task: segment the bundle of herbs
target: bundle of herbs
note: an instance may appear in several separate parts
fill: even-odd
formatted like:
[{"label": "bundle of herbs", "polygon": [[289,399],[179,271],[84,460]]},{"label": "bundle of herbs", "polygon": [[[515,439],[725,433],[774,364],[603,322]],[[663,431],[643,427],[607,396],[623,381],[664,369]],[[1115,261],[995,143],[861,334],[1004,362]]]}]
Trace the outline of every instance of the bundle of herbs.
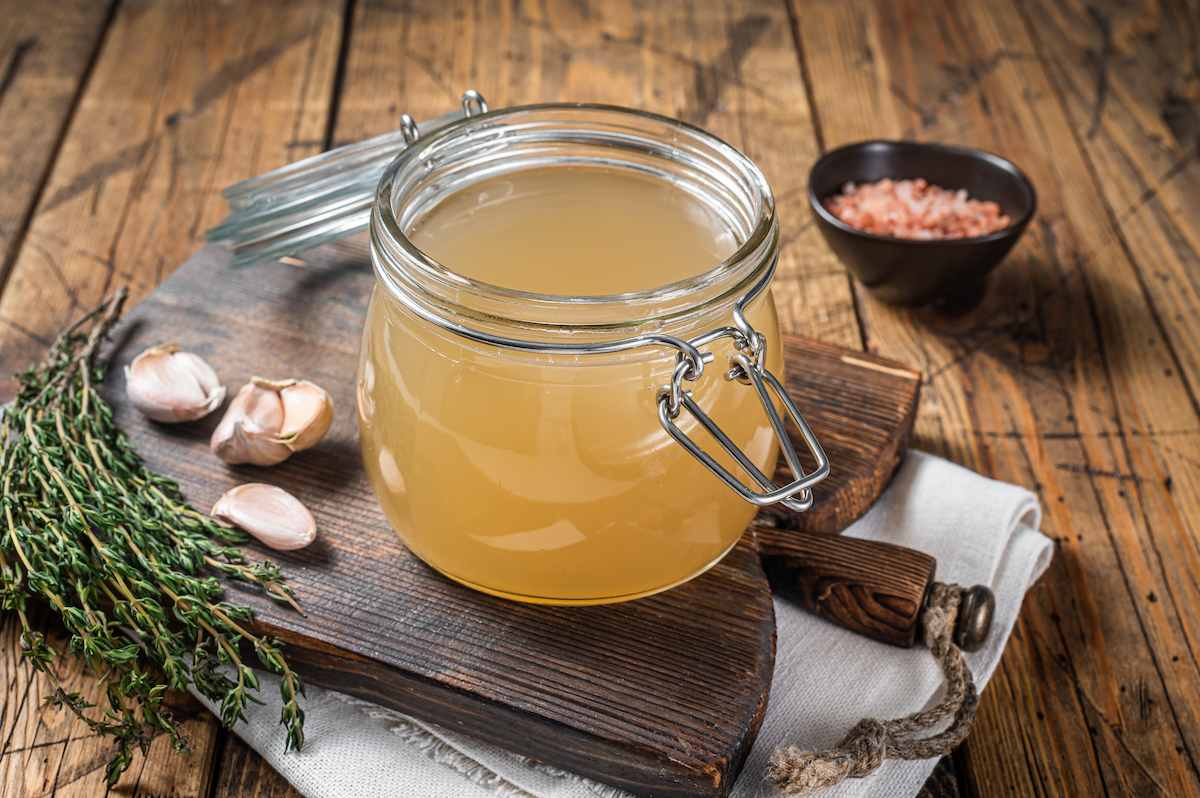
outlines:
[{"label": "bundle of herbs", "polygon": [[[96,389],[104,377],[97,350],[121,313],[126,296],[123,290],[64,330],[41,363],[18,375],[19,391],[0,417],[0,533],[0,606],[18,617],[23,658],[50,682],[50,703],[73,711],[93,732],[113,738],[117,747],[106,773],[112,785],[131,762],[135,748],[145,749],[157,734],[167,734],[178,751],[188,747],[164,703],[167,690],[192,687],[218,705],[222,722],[231,727],[241,718],[259,683],[248,662],[250,653],[260,666],[280,676],[288,748],[299,748],[303,742],[300,680],[283,657],[279,641],[250,631],[251,610],[223,600],[222,577],[256,585],[275,600],[296,606],[291,589],[274,563],[248,561],[237,546],[246,540],[241,532],[220,525],[188,505],[175,482],[150,471],[115,424],[111,408]],[[62,654],[29,619],[34,601],[47,605],[68,633],[66,649],[101,677],[105,697],[95,703],[61,684],[55,662]]]}]

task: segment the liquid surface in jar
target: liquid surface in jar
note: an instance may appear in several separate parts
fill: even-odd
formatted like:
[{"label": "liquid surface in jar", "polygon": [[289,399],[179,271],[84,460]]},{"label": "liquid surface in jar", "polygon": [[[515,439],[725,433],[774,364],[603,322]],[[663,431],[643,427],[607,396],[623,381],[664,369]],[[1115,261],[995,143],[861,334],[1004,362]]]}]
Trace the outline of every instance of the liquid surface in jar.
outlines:
[{"label": "liquid surface in jar", "polygon": [[413,243],[451,271],[493,285],[535,293],[580,296],[601,296],[656,288],[709,271],[737,249],[735,237],[713,210],[686,191],[661,178],[616,168],[560,166],[531,169],[485,179],[446,197],[407,230]]},{"label": "liquid surface in jar", "polygon": [[[670,380],[675,355],[663,349],[571,357],[507,350],[466,340],[414,316],[383,287],[377,285],[366,321],[358,390],[359,423],[365,467],[389,521],[414,554],[443,573],[476,589],[520,600],[555,603],[606,603],[658,592],[706,570],[736,543],[757,509],[721,483],[661,428],[657,415],[656,391]],[[735,246],[725,227],[699,209],[677,203],[682,191],[603,171],[560,167],[515,174],[491,185],[521,199],[478,204],[479,185],[428,214],[418,244],[455,271],[524,290],[606,294],[658,286],[710,269]],[[716,358],[691,387],[695,399],[765,473],[772,473],[778,446],[752,388],[724,378],[732,351],[727,338],[710,346]],[[782,375],[778,325],[772,297],[766,292],[750,308],[749,319],[768,341],[768,367]],[[677,424],[711,451],[717,447],[686,413]],[[629,227],[652,240],[651,256],[630,241]],[[728,322],[724,319],[680,334],[691,336]],[[714,451],[724,466],[738,472],[730,457]],[[562,235],[573,224],[578,235]]]}]

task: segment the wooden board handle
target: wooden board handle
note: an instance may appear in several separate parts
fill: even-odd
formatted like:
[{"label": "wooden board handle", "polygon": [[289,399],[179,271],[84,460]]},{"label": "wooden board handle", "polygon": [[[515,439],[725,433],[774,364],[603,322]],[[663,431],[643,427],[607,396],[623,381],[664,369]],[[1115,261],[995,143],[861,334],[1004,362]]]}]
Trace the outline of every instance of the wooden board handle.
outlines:
[{"label": "wooden board handle", "polygon": [[[936,559],[924,553],[897,545],[833,535],[817,535],[756,523],[754,529],[765,572],[774,590],[799,603],[805,609],[853,631],[893,645],[909,647],[918,641],[922,611],[936,572]],[[978,585],[965,591],[955,628],[955,641],[966,650],[977,650],[990,631],[994,600],[989,589]]]}]

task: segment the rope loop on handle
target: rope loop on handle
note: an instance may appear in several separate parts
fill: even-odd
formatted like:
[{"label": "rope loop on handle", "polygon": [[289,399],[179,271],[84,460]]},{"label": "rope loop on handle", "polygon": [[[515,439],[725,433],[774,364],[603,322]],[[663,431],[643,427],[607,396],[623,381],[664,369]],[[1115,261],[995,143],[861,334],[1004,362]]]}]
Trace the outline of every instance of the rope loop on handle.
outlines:
[{"label": "rope loop on handle", "polygon": [[[946,688],[942,699],[930,708],[893,720],[862,719],[834,749],[816,752],[790,746],[774,751],[768,769],[768,777],[785,796],[794,797],[810,795],[850,778],[862,778],[874,772],[887,759],[915,760],[939,757],[950,752],[967,737],[978,706],[978,696],[974,680],[961,651],[952,638],[963,590],[962,586],[935,582],[921,619],[925,643],[940,666],[945,678]],[[937,732],[949,720],[949,725]]]}]

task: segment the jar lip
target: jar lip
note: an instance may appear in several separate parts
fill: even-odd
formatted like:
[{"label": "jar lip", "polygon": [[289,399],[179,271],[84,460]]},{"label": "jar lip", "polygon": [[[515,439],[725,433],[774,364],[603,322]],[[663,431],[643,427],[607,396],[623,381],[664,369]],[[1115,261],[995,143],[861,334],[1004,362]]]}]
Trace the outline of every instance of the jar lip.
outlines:
[{"label": "jar lip", "polygon": [[[690,123],[644,110],[602,103],[544,103],[500,108],[465,117],[408,146],[388,165],[377,187],[371,222],[372,251],[387,240],[389,254],[400,254],[422,287],[448,290],[461,300],[463,294],[548,310],[585,310],[622,309],[625,320],[587,323],[492,317],[493,321],[512,321],[544,328],[564,330],[621,328],[693,313],[709,305],[726,302],[773,264],[778,242],[778,225],[773,194],[763,173],[749,157],[719,137]],[[662,124],[711,148],[754,187],[754,226],[735,251],[705,272],[652,288],[612,294],[580,296],[534,292],[497,285],[457,273],[418,247],[403,230],[392,205],[394,181],[400,172],[456,138],[484,129],[492,122],[561,111],[579,111]],[[632,311],[677,301],[721,285],[724,280],[740,275],[744,277],[715,296],[704,297],[687,307],[631,318]],[[390,266],[395,273],[398,263],[381,264],[373,251],[377,272]],[[472,310],[452,301],[455,310]]]}]

